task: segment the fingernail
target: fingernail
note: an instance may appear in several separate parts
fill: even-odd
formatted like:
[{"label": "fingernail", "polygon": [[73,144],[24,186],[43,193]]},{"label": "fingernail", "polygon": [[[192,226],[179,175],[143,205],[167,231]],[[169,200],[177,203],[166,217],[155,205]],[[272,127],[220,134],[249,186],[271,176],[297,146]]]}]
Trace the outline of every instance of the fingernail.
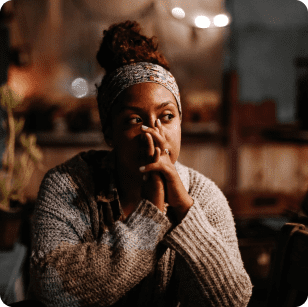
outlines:
[{"label": "fingernail", "polygon": [[147,179],[146,173],[144,176],[143,174],[143,180],[146,181]]},{"label": "fingernail", "polygon": [[160,127],[161,123],[160,119],[157,119],[157,122]]},{"label": "fingernail", "polygon": [[149,127],[142,125],[142,129],[145,130],[147,130]]},{"label": "fingernail", "polygon": [[145,170],[145,166],[140,167],[139,169],[141,172]]}]

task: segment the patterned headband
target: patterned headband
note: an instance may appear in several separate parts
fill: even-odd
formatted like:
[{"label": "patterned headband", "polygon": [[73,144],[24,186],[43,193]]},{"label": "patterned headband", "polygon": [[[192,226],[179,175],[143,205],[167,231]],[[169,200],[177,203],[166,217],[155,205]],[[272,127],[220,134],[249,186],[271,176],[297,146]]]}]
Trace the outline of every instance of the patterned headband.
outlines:
[{"label": "patterned headband", "polygon": [[141,62],[123,66],[117,69],[108,76],[102,80],[97,97],[100,116],[103,128],[104,130],[108,114],[114,101],[121,92],[132,85],[140,83],[152,82],[160,84],[169,90],[175,96],[181,118],[182,113],[179,90],[175,79],[171,73],[159,65],[146,62]]}]

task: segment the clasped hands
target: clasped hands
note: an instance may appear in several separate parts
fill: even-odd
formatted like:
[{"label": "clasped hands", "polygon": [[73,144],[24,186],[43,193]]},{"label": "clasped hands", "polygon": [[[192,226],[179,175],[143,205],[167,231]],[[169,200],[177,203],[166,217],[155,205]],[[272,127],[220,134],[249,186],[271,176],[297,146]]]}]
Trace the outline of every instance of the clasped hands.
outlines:
[{"label": "clasped hands", "polygon": [[142,189],[142,196],[150,201],[155,205],[163,212],[164,208],[164,203],[167,202],[174,209],[178,222],[182,220],[191,206],[193,205],[193,201],[186,190],[173,163],[172,163],[170,155],[172,155],[172,148],[168,148],[168,143],[165,136],[162,125],[158,118],[155,122],[155,127],[153,128],[142,126],[141,129],[147,142],[148,148],[147,155],[148,153],[147,165],[140,167],[140,171],[144,174],[144,181]]}]

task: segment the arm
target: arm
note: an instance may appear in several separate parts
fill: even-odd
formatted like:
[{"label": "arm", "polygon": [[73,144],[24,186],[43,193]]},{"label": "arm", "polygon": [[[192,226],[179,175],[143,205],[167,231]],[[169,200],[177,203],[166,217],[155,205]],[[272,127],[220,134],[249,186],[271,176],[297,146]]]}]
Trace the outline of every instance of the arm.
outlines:
[{"label": "arm", "polygon": [[128,219],[125,224],[118,220],[111,232],[105,232],[99,242],[95,241],[92,232],[91,215],[86,208],[91,199],[86,199],[87,191],[82,191],[80,186],[75,188],[69,179],[69,175],[53,171],[46,175],[41,185],[35,210],[32,230],[31,279],[28,297],[36,298],[49,306],[87,306],[91,304],[98,306],[109,306],[115,303],[144,278],[153,268],[156,258],[156,248],[158,243],[171,226],[169,221],[154,205],[147,201],[142,201],[137,209]]},{"label": "arm", "polygon": [[[165,179],[166,185],[165,190],[168,202],[177,219],[178,224],[163,240],[167,246],[178,253],[176,268],[180,281],[180,290],[178,294],[182,306],[227,306],[242,307],[247,306],[252,290],[251,281],[244,268],[238,246],[233,217],[225,197],[215,184],[198,172],[181,167],[183,173],[181,179],[177,168],[172,162],[169,154],[164,152],[164,148],[169,148],[163,129],[158,120],[155,128],[145,128],[146,134],[150,135],[156,144],[153,162],[142,167],[140,171],[144,173],[155,172],[160,172]],[[187,188],[183,185],[187,178],[189,182]]]},{"label": "arm", "polygon": [[189,194],[194,200],[194,204],[189,210],[183,220],[163,240],[167,246],[177,251],[180,257],[177,257],[176,268],[177,273],[180,279],[179,298],[183,307],[190,306],[234,306],[239,307],[247,306],[251,296],[252,290],[252,285],[249,277],[244,268],[238,246],[234,222],[232,214],[225,197],[215,184],[197,172],[190,170],[191,181],[193,184],[190,189]]}]

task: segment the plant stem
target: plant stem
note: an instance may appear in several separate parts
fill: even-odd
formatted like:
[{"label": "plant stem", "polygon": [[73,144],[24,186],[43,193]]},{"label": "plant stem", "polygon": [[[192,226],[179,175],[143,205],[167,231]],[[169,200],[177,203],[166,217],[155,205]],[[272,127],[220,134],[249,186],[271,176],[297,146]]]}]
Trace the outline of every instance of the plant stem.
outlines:
[{"label": "plant stem", "polygon": [[12,186],[14,168],[15,158],[15,129],[13,113],[12,109],[9,105],[7,108],[9,134],[8,147],[8,157],[7,155],[8,163],[8,171],[7,190],[10,191]]}]

